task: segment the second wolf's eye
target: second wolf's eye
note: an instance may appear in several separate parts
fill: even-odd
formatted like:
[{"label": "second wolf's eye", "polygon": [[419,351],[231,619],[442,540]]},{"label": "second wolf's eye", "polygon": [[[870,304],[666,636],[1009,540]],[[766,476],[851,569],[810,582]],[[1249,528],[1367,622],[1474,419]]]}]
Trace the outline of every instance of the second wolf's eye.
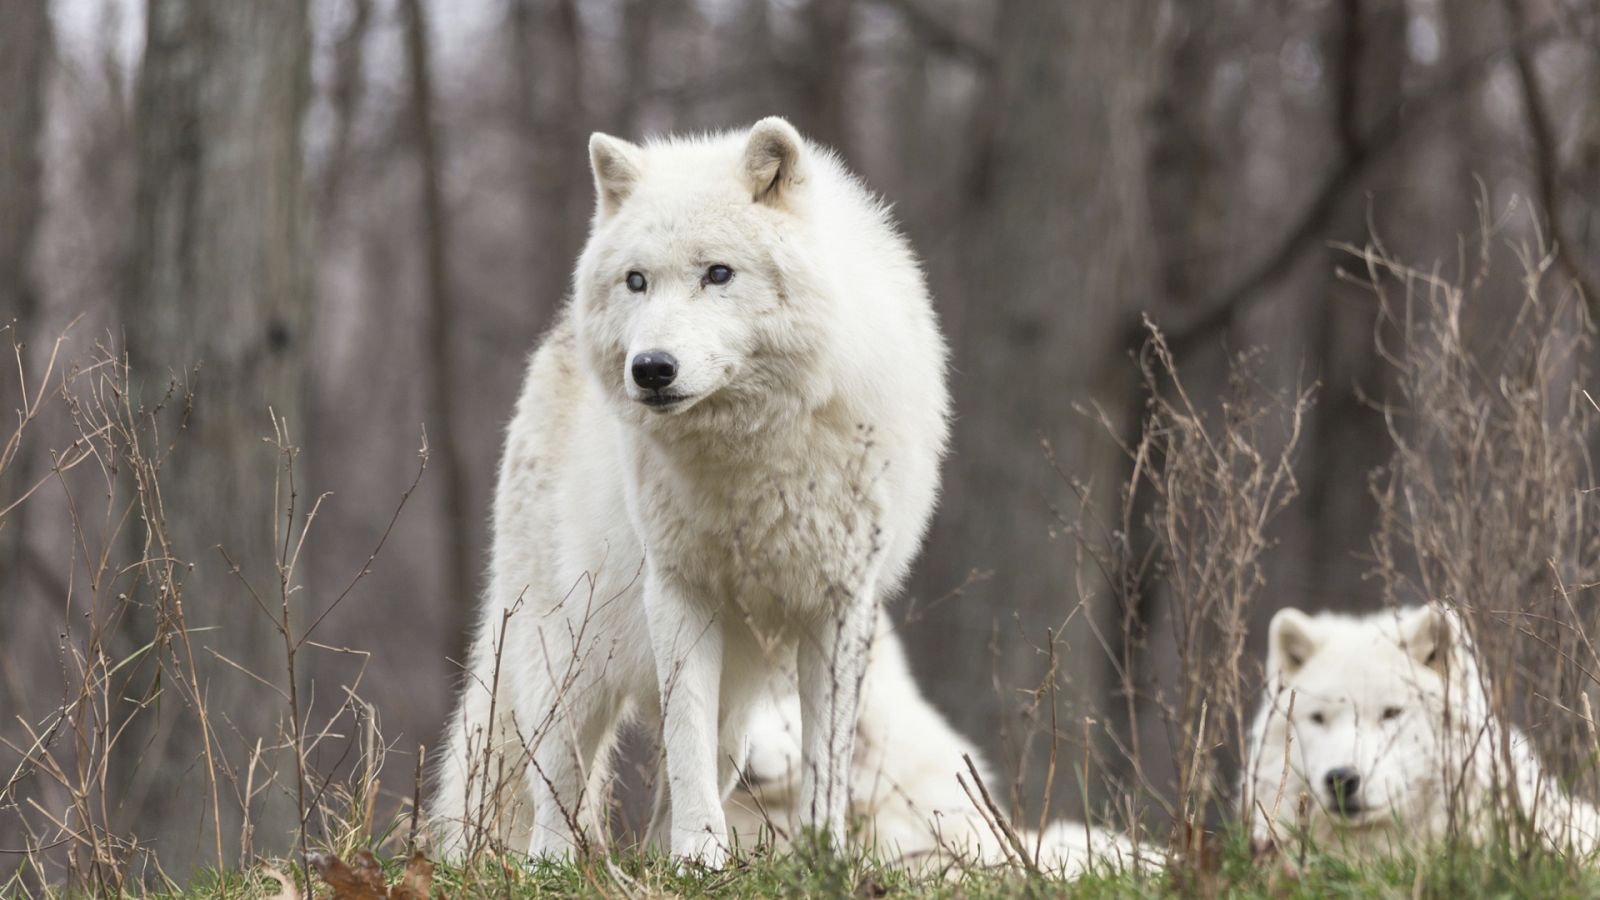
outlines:
[{"label": "second wolf's eye", "polygon": [[733,275],[733,270],[728,266],[720,264],[716,264],[711,266],[707,269],[703,280],[705,284],[720,285],[728,283],[731,279]]},{"label": "second wolf's eye", "polygon": [[1325,715],[1321,712],[1315,712],[1311,714],[1310,718],[1313,723],[1317,725],[1323,725],[1326,721]]},{"label": "second wolf's eye", "polygon": [[1392,706],[1384,708],[1381,715],[1381,720],[1386,721],[1393,720],[1401,715],[1402,711],[1399,707]]},{"label": "second wolf's eye", "polygon": [[631,271],[626,276],[625,283],[630,291],[636,293],[641,293],[647,288],[647,282],[644,276],[640,273],[636,271]]}]

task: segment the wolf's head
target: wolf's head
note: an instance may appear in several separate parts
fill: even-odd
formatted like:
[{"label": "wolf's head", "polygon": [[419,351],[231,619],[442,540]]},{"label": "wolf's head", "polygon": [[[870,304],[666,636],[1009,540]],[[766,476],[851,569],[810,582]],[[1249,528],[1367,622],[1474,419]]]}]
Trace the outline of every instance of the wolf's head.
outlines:
[{"label": "wolf's head", "polygon": [[828,161],[781,118],[760,120],[748,133],[637,145],[602,134],[593,135],[589,148],[598,201],[591,234],[575,277],[577,326],[587,365],[629,420],[648,427],[698,411],[697,418],[737,409],[740,422],[755,423],[749,403],[804,403],[826,378],[806,357],[817,343],[812,333],[829,312],[796,307],[816,303],[829,292],[813,289],[815,261],[805,252],[809,241],[805,213],[813,170]]},{"label": "wolf's head", "polygon": [[1313,831],[1326,839],[1408,825],[1424,829],[1441,811],[1453,770],[1459,772],[1465,761],[1451,736],[1480,715],[1481,704],[1470,649],[1454,617],[1432,606],[1388,612],[1360,620],[1331,615],[1309,616],[1293,608],[1280,611],[1271,622],[1267,668],[1267,700],[1256,728],[1249,801],[1278,822],[1294,823],[1304,814]]}]

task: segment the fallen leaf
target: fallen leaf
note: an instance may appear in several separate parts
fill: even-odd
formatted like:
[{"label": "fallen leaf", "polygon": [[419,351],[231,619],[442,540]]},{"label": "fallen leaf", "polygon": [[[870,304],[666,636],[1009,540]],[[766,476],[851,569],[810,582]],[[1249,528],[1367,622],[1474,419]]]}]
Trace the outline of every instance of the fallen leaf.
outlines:
[{"label": "fallen leaf", "polygon": [[354,866],[348,865],[336,855],[315,853],[308,855],[308,862],[317,869],[322,881],[334,889],[333,900],[387,900],[387,892],[384,886],[380,867],[370,852],[363,849],[356,854]]},{"label": "fallen leaf", "polygon": [[[318,872],[323,882],[333,887],[333,900],[429,900],[433,866],[419,850],[408,862],[400,881],[392,887],[386,887],[380,864],[369,850],[360,850],[353,856],[353,863],[348,864],[335,855],[315,853],[308,855],[308,861]],[[299,900],[293,896],[274,900]]]},{"label": "fallen leaf", "polygon": [[389,900],[429,900],[433,867],[420,850],[415,852],[407,864],[400,882],[389,890]]}]

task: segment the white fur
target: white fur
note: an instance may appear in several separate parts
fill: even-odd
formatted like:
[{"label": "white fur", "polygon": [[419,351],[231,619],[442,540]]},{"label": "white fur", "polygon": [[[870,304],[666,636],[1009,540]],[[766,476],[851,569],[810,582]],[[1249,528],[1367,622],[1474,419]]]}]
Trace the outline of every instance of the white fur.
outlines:
[{"label": "white fur", "polygon": [[[800,796],[810,822],[842,838],[859,680],[876,605],[903,580],[934,505],[947,430],[946,354],[918,263],[883,207],[828,152],[807,143],[782,119],[766,119],[744,132],[635,145],[599,134],[590,143],[598,200],[590,238],[576,266],[573,302],[532,358],[507,438],[495,502],[491,580],[430,807],[435,835],[446,853],[460,852],[481,824],[498,841],[522,841],[533,855],[560,854],[604,836],[597,819],[615,734],[631,716],[662,727],[666,790],[654,827],[669,827],[672,853],[716,865],[726,858],[723,801],[742,762],[746,713],[772,673],[793,660],[798,668],[805,758]],[[679,362],[674,407],[653,409],[628,373],[634,355],[661,349]],[[715,263],[733,268],[727,285],[706,280]],[[629,272],[645,276],[646,291],[629,290]]]},{"label": "white fur", "polygon": [[[1546,772],[1525,734],[1492,716],[1485,682],[1470,639],[1458,615],[1432,606],[1387,611],[1360,618],[1324,613],[1312,617],[1293,609],[1280,610],[1271,623],[1264,699],[1253,726],[1240,800],[1251,811],[1252,837],[1259,846],[1291,844],[1306,833],[1321,847],[1359,857],[1418,847],[1445,837],[1453,826],[1472,839],[1485,840],[1497,818],[1506,825],[1505,809],[1530,817],[1537,834],[1553,847],[1591,854],[1600,836],[1600,811],[1564,791]],[[1330,771],[1350,769],[1361,779],[1350,803],[1337,804],[1328,781]]]},{"label": "white fur", "polygon": [[[920,871],[959,870],[964,867],[1004,865],[1015,857],[963,788],[958,773],[979,797],[963,758],[969,756],[992,795],[1003,787],[976,746],[959,734],[921,694],[888,617],[880,612],[863,687],[851,784],[851,818],[859,824],[865,844],[881,859],[898,861]],[[731,834],[746,848],[769,835],[778,846],[787,846],[804,820],[797,796],[801,756],[798,695],[790,688],[760,705],[752,717],[744,781],[725,806]],[[1098,827],[1065,821],[1050,824],[1042,834],[1018,826],[1020,840],[1042,869],[1072,878],[1092,866],[1121,867],[1138,861],[1159,866],[1162,856],[1150,843],[1136,844],[1124,835]]]}]

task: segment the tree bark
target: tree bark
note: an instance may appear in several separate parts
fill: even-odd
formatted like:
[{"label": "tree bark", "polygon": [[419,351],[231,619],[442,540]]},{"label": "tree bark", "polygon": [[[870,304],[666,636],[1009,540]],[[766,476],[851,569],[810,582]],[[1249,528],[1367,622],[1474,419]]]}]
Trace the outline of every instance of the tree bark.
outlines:
[{"label": "tree bark", "polygon": [[[198,657],[208,648],[272,683],[283,683],[282,645],[273,624],[251,599],[241,580],[273,606],[279,596],[276,560],[287,510],[274,504],[274,478],[278,463],[269,411],[287,423],[291,442],[303,442],[310,295],[303,229],[301,122],[310,80],[307,0],[247,3],[224,0],[151,0],[136,102],[136,225],[129,290],[122,309],[138,396],[147,404],[159,400],[171,376],[191,383],[194,395],[184,434],[168,428],[177,449],[161,468],[164,523],[183,565],[181,598],[189,627],[221,626],[193,639]],[[160,721],[149,741],[124,739],[123,775],[130,780],[122,815],[130,822],[163,824],[155,836],[142,827],[140,836],[161,841],[164,865],[176,872],[211,854],[206,829],[220,827],[231,843],[240,823],[236,811],[223,810],[224,822],[202,821],[199,735],[174,698],[159,707]],[[200,666],[210,708],[224,711],[246,745],[274,739],[282,710],[275,696],[222,665]],[[257,826],[281,850],[293,832],[292,819],[257,812]],[[233,575],[220,550],[241,566]],[[218,740],[224,752],[244,749]],[[170,599],[148,598],[165,609]]]},{"label": "tree bark", "polygon": [[[1387,461],[1388,436],[1382,415],[1369,402],[1384,395],[1391,373],[1373,343],[1376,306],[1337,280],[1330,250],[1302,294],[1311,301],[1304,340],[1322,383],[1307,439],[1301,505],[1308,527],[1306,582],[1310,587],[1305,603],[1312,607],[1366,609],[1377,601],[1365,579],[1367,566],[1359,559],[1370,550],[1370,537],[1376,521],[1376,505],[1365,487],[1369,473]],[[1342,158],[1357,152],[1392,99],[1401,96],[1404,87],[1406,10],[1400,0],[1343,0],[1332,11],[1327,30],[1332,95],[1328,128]],[[1401,158],[1377,166],[1346,193],[1328,227],[1326,239],[1362,245],[1368,240],[1369,204],[1392,211],[1402,194],[1386,183],[1405,170]],[[1390,201],[1379,204],[1369,199],[1377,191],[1385,191]]]},{"label": "tree bark", "polygon": [[[19,340],[26,340],[38,308],[38,290],[30,267],[41,216],[42,161],[40,143],[44,133],[47,77],[52,45],[52,29],[46,3],[26,0],[13,8],[0,35],[0,327],[17,323]],[[7,373],[0,385],[16,385],[15,369],[7,340],[5,366]],[[6,426],[12,425],[13,398],[9,390],[4,394]],[[5,428],[5,439],[10,437],[10,427]]]},{"label": "tree bark", "polygon": [[848,140],[850,59],[849,46],[852,34],[853,0],[811,0],[804,12],[806,49],[803,55],[804,69],[797,126],[812,139],[843,152],[847,150]]},{"label": "tree bark", "polygon": [[[35,470],[27,447],[14,448],[8,460],[6,447],[20,423],[25,402],[23,373],[13,352],[13,342],[19,346],[35,341],[40,299],[32,268],[42,215],[42,170],[41,143],[45,131],[48,76],[54,38],[47,4],[41,0],[23,0],[0,28],[0,507],[6,506],[31,484]],[[0,519],[0,597],[10,597],[20,604],[27,586],[26,503]],[[0,682],[9,690],[20,690],[7,661],[0,663]],[[0,648],[5,648],[9,623],[0,619]],[[28,372],[27,387],[35,390],[36,369]]]},{"label": "tree bark", "polygon": [[[1076,503],[1041,451],[1041,438],[1052,443],[1063,470],[1111,492],[1122,478],[1122,461],[1099,427],[1072,409],[1074,397],[1101,403],[1115,415],[1131,402],[1132,366],[1122,353],[1126,309],[1148,292],[1137,255],[1143,243],[1140,117],[1149,83],[1147,48],[1153,43],[1153,2],[1132,2],[1084,7],[1047,0],[1010,0],[1001,5],[997,46],[1002,47],[985,105],[994,116],[990,146],[979,152],[984,178],[974,184],[968,245],[974,248],[966,296],[945,324],[954,352],[953,387],[958,415],[944,477],[945,493],[914,591],[925,602],[967,581],[970,568],[988,573],[956,598],[924,608],[909,626],[919,659],[940,659],[944,668],[937,692],[968,734],[990,736],[990,748],[1015,765],[1019,733],[1031,724],[1017,712],[1045,674],[1047,630],[1060,640],[1059,696],[1088,701],[1062,705],[1063,740],[1081,742],[1084,715],[1101,718],[1096,708],[1109,684],[1107,661],[1091,631],[1091,622],[1105,626],[1112,611],[1099,577],[1075,569],[1071,540],[1063,538],[1052,508],[1074,517]],[[1046,732],[1016,786],[1034,816],[1046,779]],[[1075,778],[1056,774],[1052,809],[1083,810]],[[1094,596],[1076,613],[1079,577]],[[1049,728],[1052,714],[1046,702],[1032,723]],[[1082,759],[1082,748],[1063,743],[1065,758]]]},{"label": "tree bark", "polygon": [[[23,328],[30,323],[38,307],[37,288],[30,267],[41,214],[42,167],[40,146],[45,124],[46,80],[52,44],[52,31],[47,5],[39,0],[25,0],[10,9],[5,28],[0,29],[0,318],[0,325],[9,325],[14,318]],[[0,384],[15,384],[10,374]],[[11,413],[8,394],[7,417]]]},{"label": "tree bark", "polygon": [[425,296],[424,343],[427,352],[426,395],[428,433],[433,462],[442,476],[442,500],[445,536],[445,589],[455,613],[451,633],[464,636],[476,605],[466,478],[455,411],[455,368],[453,350],[453,307],[448,269],[450,232],[442,192],[442,174],[435,119],[428,28],[419,0],[402,0],[410,91],[410,121],[419,169]]},{"label": "tree bark", "polygon": [[[535,313],[529,317],[542,331],[561,304],[582,241],[592,202],[592,189],[588,178],[587,139],[593,121],[586,106],[582,22],[573,0],[512,0],[506,13],[513,82],[514,119],[525,164],[522,186],[532,275],[527,294]],[[633,105],[625,104],[615,129],[624,130],[632,125]],[[630,20],[647,15],[640,0],[635,0],[623,13]],[[637,60],[627,63],[631,75],[644,76]],[[634,28],[629,40],[648,39]],[[624,89],[633,94],[640,86],[629,82]]]},{"label": "tree bark", "polygon": [[317,221],[324,228],[328,227],[339,206],[347,176],[351,167],[351,149],[355,121],[366,93],[365,44],[373,22],[373,0],[354,0],[350,22],[334,44],[334,74],[328,93],[335,118],[334,135],[319,182]]}]

